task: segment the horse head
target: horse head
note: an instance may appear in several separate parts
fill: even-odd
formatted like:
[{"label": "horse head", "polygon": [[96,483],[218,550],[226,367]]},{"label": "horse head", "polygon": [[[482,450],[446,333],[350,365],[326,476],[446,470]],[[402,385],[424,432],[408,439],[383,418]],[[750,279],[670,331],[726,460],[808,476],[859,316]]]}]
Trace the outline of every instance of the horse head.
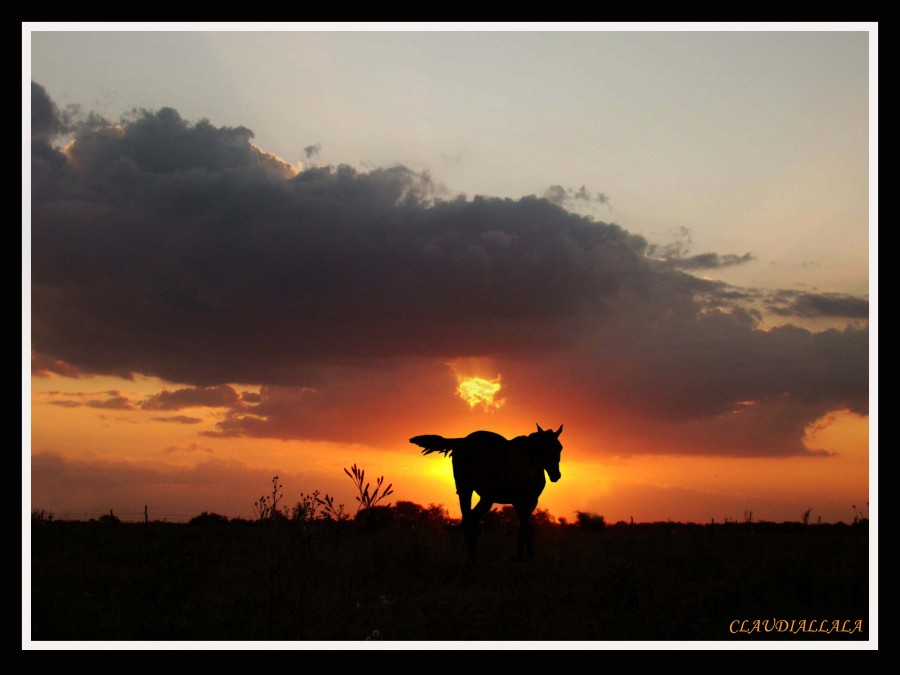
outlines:
[{"label": "horse head", "polygon": [[558,439],[563,429],[562,424],[556,432],[551,429],[544,430],[536,423],[537,432],[530,436],[534,441],[534,445],[537,451],[543,467],[551,481],[555,483],[561,478],[560,465],[562,446]]}]

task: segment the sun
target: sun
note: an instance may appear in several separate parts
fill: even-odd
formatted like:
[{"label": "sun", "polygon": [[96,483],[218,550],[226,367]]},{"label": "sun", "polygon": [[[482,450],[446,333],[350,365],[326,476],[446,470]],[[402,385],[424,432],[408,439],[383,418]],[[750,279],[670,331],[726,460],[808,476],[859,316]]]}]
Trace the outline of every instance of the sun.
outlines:
[{"label": "sun", "polygon": [[494,379],[487,379],[479,377],[459,378],[456,394],[468,403],[471,409],[480,406],[487,412],[495,411],[504,405],[506,399],[498,397],[501,387],[501,378],[499,373]]}]

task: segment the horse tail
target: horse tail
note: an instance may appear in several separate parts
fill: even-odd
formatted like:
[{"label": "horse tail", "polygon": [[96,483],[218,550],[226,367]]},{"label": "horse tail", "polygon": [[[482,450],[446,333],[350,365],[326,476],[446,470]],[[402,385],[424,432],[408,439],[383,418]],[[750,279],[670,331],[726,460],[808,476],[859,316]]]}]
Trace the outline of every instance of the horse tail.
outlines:
[{"label": "horse tail", "polygon": [[410,439],[411,443],[421,446],[423,449],[421,454],[425,455],[437,452],[441,452],[446,456],[453,450],[454,446],[464,439],[448,439],[438,435],[420,435]]}]

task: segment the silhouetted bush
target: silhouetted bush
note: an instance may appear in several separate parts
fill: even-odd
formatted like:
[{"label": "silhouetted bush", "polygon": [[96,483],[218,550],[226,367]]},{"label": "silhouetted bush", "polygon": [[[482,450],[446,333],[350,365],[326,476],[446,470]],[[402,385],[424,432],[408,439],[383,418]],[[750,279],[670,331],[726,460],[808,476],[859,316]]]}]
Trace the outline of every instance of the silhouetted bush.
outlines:
[{"label": "silhouetted bush", "polygon": [[606,526],[605,518],[601,515],[588,512],[576,511],[576,522],[581,529],[592,531],[596,531],[603,530]]},{"label": "silhouetted bush", "polygon": [[224,525],[229,523],[229,519],[223,515],[204,511],[200,515],[196,516],[189,521],[189,525],[199,526]]},{"label": "silhouetted bush", "polygon": [[396,511],[390,506],[371,506],[361,510],[356,515],[354,519],[357,524],[366,529],[378,529],[388,527],[393,525],[397,522]]},{"label": "silhouetted bush", "polygon": [[376,487],[374,491],[370,491],[371,484],[365,481],[365,470],[357,467],[355,463],[350,470],[344,468],[344,472],[353,482],[357,489],[359,494],[355,498],[358,503],[357,513],[372,508],[388,496],[393,493],[392,484],[388,484],[387,487],[383,487],[384,479],[384,475],[376,479]]},{"label": "silhouetted bush", "polygon": [[280,491],[284,486],[278,483],[279,477],[277,475],[272,478],[272,495],[264,495],[254,502],[254,508],[257,514],[259,521],[270,520],[281,520],[287,517],[281,513],[278,507],[279,502],[283,499],[283,495]]},{"label": "silhouetted bush", "polygon": [[98,519],[99,523],[108,526],[116,526],[121,524],[121,520],[113,514],[112,509],[109,514],[105,514]]},{"label": "silhouetted bush", "polygon": [[53,522],[54,516],[52,511],[47,511],[42,509],[38,510],[32,511],[31,518],[32,524],[44,524]]}]

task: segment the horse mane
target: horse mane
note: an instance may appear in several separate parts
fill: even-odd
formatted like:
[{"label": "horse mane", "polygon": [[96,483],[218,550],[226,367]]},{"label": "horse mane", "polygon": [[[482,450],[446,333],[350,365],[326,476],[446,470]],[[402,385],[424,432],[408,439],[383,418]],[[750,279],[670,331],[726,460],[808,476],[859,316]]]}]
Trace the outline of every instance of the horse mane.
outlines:
[{"label": "horse mane", "polygon": [[518,436],[510,440],[510,444],[512,445],[523,454],[530,455],[534,455],[538,454],[541,448],[541,440],[539,432],[534,432],[528,435]]}]

